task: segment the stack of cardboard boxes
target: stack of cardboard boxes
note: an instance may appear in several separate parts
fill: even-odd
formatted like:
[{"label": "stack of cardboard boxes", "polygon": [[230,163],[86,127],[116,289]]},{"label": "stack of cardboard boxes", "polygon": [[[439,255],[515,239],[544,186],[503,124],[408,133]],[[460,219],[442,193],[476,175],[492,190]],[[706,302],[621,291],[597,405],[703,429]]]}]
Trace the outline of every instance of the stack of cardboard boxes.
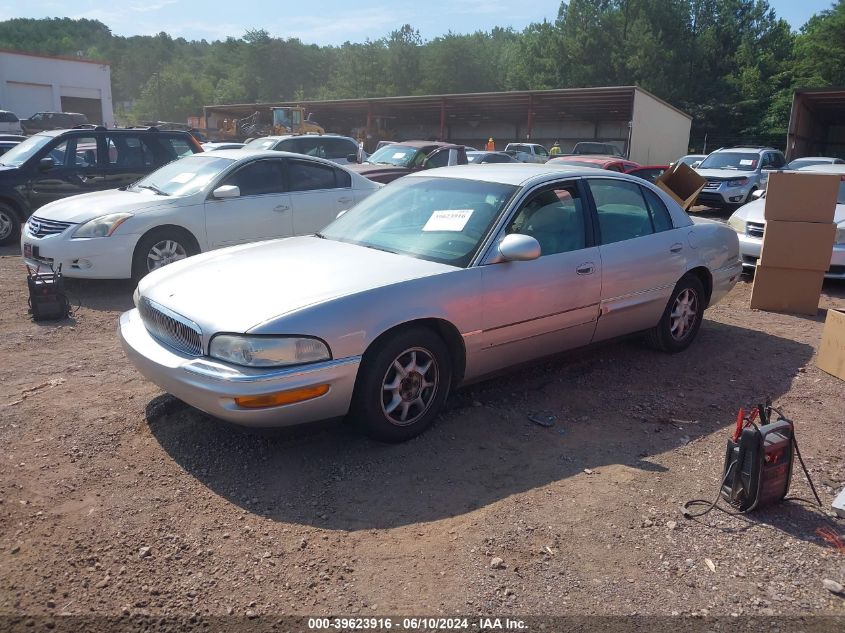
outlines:
[{"label": "stack of cardboard boxes", "polygon": [[829,267],[837,228],[833,221],[840,178],[836,175],[805,173],[772,173],[769,179],[765,201],[765,228],[761,255],[756,268],[750,307],[765,310],[816,315],[825,272]]}]

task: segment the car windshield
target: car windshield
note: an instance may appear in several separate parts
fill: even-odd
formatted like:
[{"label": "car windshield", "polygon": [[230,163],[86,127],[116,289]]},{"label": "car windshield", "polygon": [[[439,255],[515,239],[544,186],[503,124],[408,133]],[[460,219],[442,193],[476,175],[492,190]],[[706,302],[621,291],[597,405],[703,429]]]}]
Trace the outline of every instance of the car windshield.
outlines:
[{"label": "car windshield", "polygon": [[452,178],[404,178],[388,185],[370,196],[329,225],[319,236],[326,238],[460,267],[467,267],[497,218],[517,190],[516,186]]},{"label": "car windshield", "polygon": [[403,167],[410,167],[421,164],[424,159],[425,155],[420,148],[411,147],[398,144],[392,144],[379,149],[367,158],[366,163],[375,164],[385,164]]},{"label": "car windshield", "polygon": [[260,138],[252,140],[244,145],[244,149],[259,150],[269,150],[273,148],[278,141],[277,139],[263,138]]},{"label": "car windshield", "polygon": [[721,169],[745,171],[754,171],[758,165],[759,155],[754,153],[730,152],[721,152],[711,154],[699,165],[699,169]]},{"label": "car windshield", "polygon": [[582,142],[577,144],[576,148],[574,149],[575,153],[584,154],[598,154],[609,153],[609,149],[606,144],[596,143],[588,143]]},{"label": "car windshield", "polygon": [[193,194],[199,191],[220,173],[236,162],[228,158],[197,155],[178,159],[164,166],[131,185],[128,189],[133,192],[142,189],[149,189],[162,195],[184,196]]},{"label": "car windshield", "polygon": [[52,140],[52,136],[35,135],[18,144],[3,155],[0,164],[10,166],[19,167],[33,156]]},{"label": "car windshield", "polygon": [[585,167],[597,169],[603,169],[603,164],[596,162],[583,161],[566,159],[553,159],[548,162],[549,164],[576,167]]},{"label": "car windshield", "polygon": [[699,163],[703,160],[704,156],[696,155],[690,155],[682,157],[678,161],[687,165],[691,165],[694,163],[699,162]]}]

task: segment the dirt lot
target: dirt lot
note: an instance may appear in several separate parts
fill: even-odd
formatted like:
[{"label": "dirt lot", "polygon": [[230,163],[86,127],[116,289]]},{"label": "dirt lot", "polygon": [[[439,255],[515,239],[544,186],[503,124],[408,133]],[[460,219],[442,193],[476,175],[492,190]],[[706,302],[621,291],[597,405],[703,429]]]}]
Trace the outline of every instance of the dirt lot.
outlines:
[{"label": "dirt lot", "polygon": [[[823,578],[845,583],[845,558],[815,533],[825,522],[809,507],[789,503],[742,519],[715,512],[698,522],[683,519],[678,506],[689,497],[712,497],[718,482],[726,437],[738,407],[768,393],[796,420],[800,446],[826,505],[845,483],[844,383],[816,369],[813,360],[824,320],[749,310],[750,283],[742,282],[723,303],[709,310],[697,343],[676,357],[654,353],[633,339],[573,353],[469,388],[452,396],[448,413],[424,436],[400,446],[376,444],[336,423],[278,434],[251,434],[188,408],[142,378],[124,358],[115,334],[117,315],[132,305],[129,283],[74,283],[70,289],[83,305],[73,319],[57,325],[36,325],[27,316],[24,271],[13,247],[0,250],[0,443],[0,614],[331,614],[336,615],[539,614],[845,614],[845,599],[823,588]],[[845,284],[827,283],[821,305],[845,307]],[[555,415],[555,425],[547,429],[528,420],[531,415]],[[794,475],[793,493],[811,496],[801,474]]]}]

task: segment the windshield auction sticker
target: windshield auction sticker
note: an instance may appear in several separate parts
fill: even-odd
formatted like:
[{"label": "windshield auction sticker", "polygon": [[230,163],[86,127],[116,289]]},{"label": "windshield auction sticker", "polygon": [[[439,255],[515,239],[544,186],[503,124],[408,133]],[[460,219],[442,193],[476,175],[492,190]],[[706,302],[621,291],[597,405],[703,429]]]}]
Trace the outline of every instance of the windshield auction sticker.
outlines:
[{"label": "windshield auction sticker", "polygon": [[422,229],[424,231],[440,231],[459,232],[463,230],[473,212],[473,209],[457,209],[455,210],[437,210],[433,212],[431,216]]}]

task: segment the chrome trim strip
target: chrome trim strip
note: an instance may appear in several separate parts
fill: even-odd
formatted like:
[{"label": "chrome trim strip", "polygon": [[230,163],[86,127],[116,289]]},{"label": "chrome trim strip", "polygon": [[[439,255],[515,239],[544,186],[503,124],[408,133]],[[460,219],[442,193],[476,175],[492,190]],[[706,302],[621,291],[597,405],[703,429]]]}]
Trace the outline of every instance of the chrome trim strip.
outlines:
[{"label": "chrome trim strip", "polygon": [[298,377],[351,365],[360,364],[362,356],[353,356],[344,358],[307,365],[301,365],[267,370],[256,368],[250,373],[250,368],[241,367],[215,362],[207,357],[190,361],[182,365],[182,368],[188,372],[211,379],[240,383],[253,383]]},{"label": "chrome trim strip", "polygon": [[[548,318],[558,316],[576,311],[594,307],[598,308],[598,304],[592,303],[561,311],[551,313],[499,326],[484,331],[487,332],[492,332],[507,328]],[[596,314],[596,318],[598,317],[599,313],[597,309]]]}]

